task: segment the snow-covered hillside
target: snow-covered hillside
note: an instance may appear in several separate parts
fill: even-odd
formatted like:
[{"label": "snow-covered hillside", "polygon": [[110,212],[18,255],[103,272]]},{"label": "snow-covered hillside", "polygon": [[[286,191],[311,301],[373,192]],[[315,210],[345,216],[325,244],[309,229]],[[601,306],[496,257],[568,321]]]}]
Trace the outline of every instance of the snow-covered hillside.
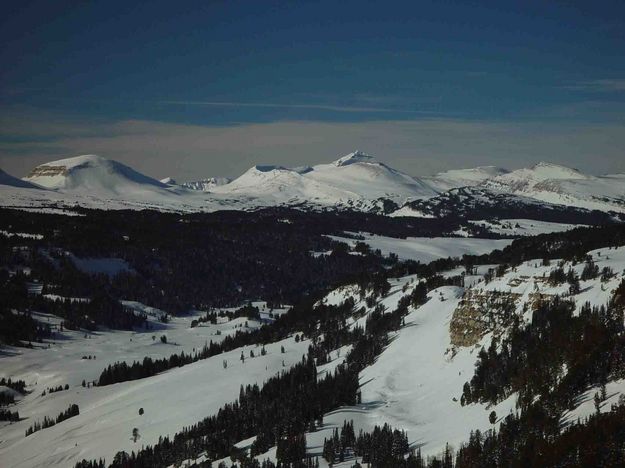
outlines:
[{"label": "snow-covered hillside", "polygon": [[377,199],[384,198],[401,203],[412,198],[426,198],[434,195],[435,191],[425,183],[375,160],[372,156],[356,151],[336,160],[332,163],[293,169],[277,166],[255,166],[229,184],[215,187],[212,192],[234,196],[256,198],[267,197],[268,203],[275,202],[289,203],[306,201],[323,205],[366,207]]},{"label": "snow-covered hillside", "polygon": [[[379,210],[380,198],[401,204],[408,199],[430,197],[437,193],[428,184],[394,169],[361,152],[354,152],[332,163],[296,168],[265,165],[254,166],[233,181],[227,178],[217,177],[179,184],[170,177],[159,181],[143,175],[123,164],[94,155],[86,155],[47,163],[36,167],[24,180],[34,185],[16,183],[19,179],[4,177],[0,180],[3,206],[26,208],[64,205],[108,209],[133,208],[138,209],[149,208],[170,211],[215,211],[221,209],[246,209],[278,205],[287,206],[333,207],[366,210]],[[44,194],[21,190],[38,186],[48,189]]]},{"label": "snow-covered hillside", "polygon": [[195,181],[184,182],[179,185],[194,190],[198,190],[206,192],[211,191],[215,187],[225,185],[231,183],[232,179],[225,177],[212,177],[208,178]]},{"label": "snow-covered hillside", "polygon": [[400,208],[390,213],[390,216],[422,218],[428,219],[447,218],[459,218],[470,221],[466,227],[482,225],[473,221],[504,222],[521,219],[552,223],[551,227],[555,228],[557,224],[564,225],[583,224],[589,225],[606,224],[621,221],[625,218],[622,213],[611,210],[609,206],[604,204],[601,209],[592,210],[574,205],[568,205],[540,200],[522,192],[514,193],[510,190],[494,189],[485,187],[481,185],[470,187],[455,188],[428,199],[410,201]]},{"label": "snow-covered hillside", "polygon": [[[479,350],[489,345],[494,336],[505,335],[507,328],[483,328],[471,336],[472,344],[457,344],[455,321],[459,321],[468,301],[479,304],[478,298],[491,295],[508,296],[513,299],[514,313],[526,322],[531,319],[531,304],[540,296],[564,295],[574,300],[578,311],[586,302],[593,306],[605,305],[625,276],[625,248],[601,249],[587,253],[600,270],[608,268],[617,273],[608,280],[598,278],[582,281],[581,290],[571,296],[567,285],[551,285],[545,279],[558,262],[546,265],[539,259],[527,261],[515,268],[506,270],[500,277],[486,282],[485,275],[497,265],[483,265],[465,277],[466,287],[446,286],[435,289],[428,294],[429,300],[424,305],[410,310],[401,329],[393,335],[390,344],[373,364],[360,373],[362,402],[354,406],[342,407],[323,416],[324,425],[316,431],[307,433],[308,454],[320,455],[324,439],[330,439],[335,429],[341,427],[345,421],[353,421],[356,434],[360,429],[368,431],[385,422],[407,431],[409,444],[420,449],[425,456],[441,454],[448,443],[454,448],[467,441],[470,432],[478,429],[483,432],[498,425],[509,413],[517,411],[515,393],[496,405],[475,403],[467,405],[460,404],[463,384],[472,378]],[[419,280],[415,275],[393,280],[388,294],[376,303],[389,311],[393,310],[402,296],[410,293]],[[356,285],[339,288],[328,295],[321,301],[328,304],[339,304],[350,298],[355,300],[355,309],[362,307],[372,311]],[[564,426],[593,413],[592,394],[599,389],[591,389],[578,400],[575,409],[561,415]],[[610,402],[615,403],[625,391],[625,381],[620,379],[607,384],[609,398],[601,407],[602,412],[610,411]],[[346,350],[337,348],[331,355],[333,367],[345,359]],[[584,263],[563,262],[563,269],[573,268],[579,276],[584,268]],[[276,448],[258,456],[259,461],[268,458],[275,460]],[[366,314],[350,322],[351,327],[365,325]],[[355,460],[349,456],[345,462],[332,465],[338,467],[351,467]],[[497,416],[494,425],[488,418],[493,410]],[[250,441],[239,446],[250,448]],[[322,459],[321,466],[329,466]]]},{"label": "snow-covered hillside", "polygon": [[[465,282],[471,286],[464,288],[446,286],[431,291],[427,304],[410,311],[403,326],[376,362],[360,374],[362,404],[337,410],[324,416],[324,427],[319,431],[307,434],[309,447],[317,448],[323,445],[323,438],[331,438],[334,428],[341,427],[344,421],[353,420],[356,433],[360,429],[371,431],[375,425],[384,422],[407,431],[410,444],[421,449],[424,455],[441,454],[447,442],[456,447],[467,440],[470,432],[476,429],[487,430],[494,426],[489,421],[489,413],[494,410],[498,416],[496,425],[509,413],[516,410],[515,394],[496,405],[474,404],[462,406],[460,400],[463,384],[472,378],[478,351],[483,347],[488,347],[493,336],[503,332],[486,329],[477,335],[472,346],[460,346],[453,343],[451,328],[458,312],[463,310],[463,301],[472,295],[509,294],[515,298],[516,314],[527,320],[531,319],[531,307],[527,308],[537,295],[569,294],[567,286],[552,286],[544,280],[556,263],[544,266],[539,259],[525,262],[516,268],[507,270],[501,277],[487,283],[483,278],[489,267],[478,268],[475,275],[468,275]],[[625,248],[592,250],[589,255],[599,268],[609,267],[617,274],[606,282],[598,278],[582,282],[580,292],[572,296],[578,310],[587,302],[594,306],[605,305],[625,276]],[[395,308],[400,297],[410,292],[417,279],[412,276],[392,281],[390,293],[379,302],[389,311]],[[570,423],[595,411],[587,394],[579,403],[575,410],[563,415],[563,423]],[[324,301],[331,303],[339,303],[349,297],[359,298],[357,290],[347,287],[333,292]],[[625,381],[621,379],[609,384],[610,402],[616,402],[621,394],[625,394]],[[564,269],[572,268],[580,275],[585,264],[565,262]],[[350,461],[333,466],[350,467],[354,462]],[[602,411],[609,411],[609,402],[602,405]],[[356,308],[365,305],[364,301],[356,303]],[[364,324],[364,319],[360,318],[357,323]]]},{"label": "snow-covered hillside", "polygon": [[84,155],[76,157],[64,159],[43,164],[34,168],[25,180],[49,189],[81,190],[86,192],[93,191],[104,194],[108,193],[118,195],[125,192],[144,191],[151,189],[165,189],[165,184],[146,176],[123,164],[94,155]]},{"label": "snow-covered hillside", "polygon": [[[100,330],[96,333],[58,329],[59,317],[37,314],[36,318],[55,327],[55,337],[31,349],[9,348],[0,358],[0,376],[24,379],[30,392],[14,405],[24,419],[15,423],[0,423],[0,459],[3,465],[15,467],[71,466],[83,458],[112,457],[119,450],[131,451],[156,442],[161,435],[172,434],[212,413],[235,399],[241,384],[258,383],[301,361],[311,343],[308,339],[289,338],[265,345],[268,354],[262,356],[256,345],[243,347],[147,378],[99,387],[82,387],[81,382],[95,380],[105,366],[119,360],[129,362],[147,357],[164,357],[183,351],[189,354],[209,341],[218,342],[237,331],[258,329],[262,322],[243,318],[191,325],[202,313],[196,312],[161,323],[162,311],[137,302],[124,301],[124,305],[147,315],[151,328],[131,331]],[[529,260],[486,281],[496,265],[481,265],[464,276],[465,287],[445,286],[430,290],[426,304],[410,307],[403,324],[374,363],[360,372],[361,403],[325,414],[322,426],[306,435],[309,454],[320,455],[324,440],[346,420],[354,422],[355,430],[371,431],[375,425],[386,422],[407,432],[410,445],[421,449],[424,455],[440,454],[447,443],[457,446],[466,440],[471,430],[493,428],[488,415],[495,410],[498,424],[517,405],[514,394],[496,405],[459,403],[463,384],[471,378],[479,349],[507,330],[487,321],[471,329],[462,329],[462,319],[468,308],[475,310],[492,295],[508,295],[520,319],[530,320],[531,305],[537,296],[565,295],[575,301],[578,311],[583,304],[604,305],[625,275],[625,247],[588,252],[600,271],[609,267],[612,277],[583,280],[578,291],[571,294],[567,284],[552,285],[546,279],[559,262],[544,263],[541,259]],[[402,297],[409,295],[421,280],[415,275],[390,280],[390,291],[372,303],[357,285],[339,287],[320,300],[324,304],[339,304],[352,297],[355,313],[348,321],[348,327],[365,326],[367,318],[377,306],[392,312]],[[79,404],[81,414],[24,438],[24,431],[35,420],[56,415],[73,403]],[[329,363],[319,367],[319,376],[332,370],[345,360],[349,346],[331,351]],[[587,399],[581,399],[577,408],[562,416],[564,423],[593,410]],[[443,257],[451,252],[453,238],[435,248],[430,255]],[[622,380],[609,384],[611,402],[625,391]],[[585,263],[564,262],[560,265],[581,275]],[[261,320],[270,320],[269,309],[266,303],[253,303],[261,312]],[[48,387],[69,384],[69,390],[41,394]],[[479,246],[466,246],[456,253],[481,251]],[[240,355],[256,350],[255,357],[241,362]],[[275,447],[257,458],[275,458]],[[133,427],[139,430],[140,439],[136,442],[131,438]],[[464,274],[463,268],[448,271],[445,276]],[[250,439],[237,445],[249,449]],[[283,314],[287,309],[278,309],[271,316]],[[351,466],[352,460],[335,466]],[[370,237],[373,248],[379,240]]]},{"label": "snow-covered hillside", "polygon": [[[467,439],[470,430],[489,428],[488,414],[492,409],[482,405],[461,406],[459,402],[463,384],[471,375],[477,353],[476,349],[465,349],[452,355],[449,333],[449,322],[463,295],[462,288],[447,286],[436,289],[429,294],[430,300],[424,305],[411,311],[405,319],[405,325],[393,338],[391,343],[374,364],[363,371],[360,376],[362,396],[362,404],[352,407],[345,407],[324,416],[324,429],[308,435],[308,445],[314,447],[323,445],[323,439],[331,437],[334,427],[340,427],[345,420],[353,420],[356,433],[360,429],[371,431],[375,425],[386,421],[393,426],[407,431],[410,444],[421,449],[424,454],[440,454],[448,441],[455,445]],[[402,278],[393,283],[391,293],[380,302],[390,310],[395,307],[405,285],[414,286],[415,278]],[[494,408],[504,416],[515,404],[511,398]],[[338,466],[352,466],[353,461]]]},{"label": "snow-covered hillside", "polygon": [[488,239],[453,237],[415,238],[398,239],[389,237],[359,233],[352,233],[357,238],[352,238],[336,236],[330,236],[336,240],[347,243],[353,247],[358,242],[362,242],[368,245],[373,250],[379,249],[383,255],[396,254],[401,260],[411,260],[428,263],[439,258],[454,257],[461,257],[466,254],[479,255],[490,252],[495,249],[502,249],[511,243],[511,239],[494,240]]},{"label": "snow-covered hillside", "polygon": [[321,184],[314,180],[306,178],[295,170],[278,166],[263,166],[259,165],[251,168],[231,183],[213,188],[213,193],[224,195],[233,198],[256,200],[268,206],[284,204],[293,204],[302,203],[307,201],[324,205],[330,205],[339,201],[346,194],[341,190],[334,187]]},{"label": "snow-covered hillside", "polygon": [[[97,156],[87,155],[55,161],[38,166],[22,181],[5,173],[0,173],[0,204],[5,207],[49,209],[78,206],[101,209],[151,209],[182,212],[213,211],[224,209],[243,210],[277,206],[294,206],[311,209],[347,209],[411,217],[441,217],[479,211],[496,205],[499,211],[492,219],[526,218],[552,222],[562,222],[551,215],[565,206],[571,215],[575,209],[625,213],[625,175],[590,176],[573,169],[546,163],[510,172],[493,166],[451,170],[434,175],[420,178],[403,173],[360,151],[355,151],[330,163],[292,168],[273,165],[256,165],[235,179],[213,177],[192,182],[178,183],[170,177],[158,181],[120,163]],[[517,207],[516,212],[506,215],[510,206]],[[491,216],[484,215],[475,219],[486,219]],[[580,224],[594,224],[581,220]],[[525,216],[529,210],[533,216]]]},{"label": "snow-covered hillside", "polygon": [[579,227],[583,227],[583,225],[579,225],[563,223],[558,223],[525,219],[519,219],[511,218],[502,220],[480,220],[470,221],[471,224],[477,225],[492,233],[502,235],[513,237],[528,236],[557,232],[566,231]]},{"label": "snow-covered hillside", "polygon": [[[124,164],[95,155],[83,155],[42,164],[34,168],[21,182],[26,186],[17,188],[15,183],[5,183],[4,178],[0,180],[0,191],[2,206],[26,209],[56,209],[60,207],[69,208],[77,206],[100,209],[152,209],[164,211],[213,211],[222,207],[222,199],[210,199],[200,192],[177,185],[171,177],[160,181],[144,175]],[[233,201],[232,208],[243,208],[240,203]]]},{"label": "snow-covered hillside", "polygon": [[423,180],[439,192],[444,192],[454,188],[467,187],[478,185],[488,180],[508,173],[506,169],[494,166],[481,166],[476,168],[464,169],[454,169],[439,173],[432,176],[424,177]]},{"label": "snow-covered hillside", "polygon": [[12,187],[16,188],[35,189],[39,188],[39,187],[27,181],[22,180],[12,176],[4,171],[0,169],[0,186]]},{"label": "snow-covered hillside", "polygon": [[378,161],[373,157],[362,152],[357,151],[343,157],[332,163],[313,166],[312,170],[306,172],[303,176],[355,193],[370,199],[385,198],[397,201],[412,198],[427,198],[433,196],[435,192],[428,184],[421,180],[396,170]]},{"label": "snow-covered hillside", "polygon": [[[147,208],[171,210],[185,210],[186,200],[180,196],[183,190],[144,175],[121,163],[94,155],[84,155],[46,163],[36,167],[22,181],[45,190],[17,190],[0,183],[3,205],[9,207],[32,208],[41,208],[61,206],[66,207],[79,206],[102,209]],[[201,206],[201,201],[186,197],[191,204],[197,207]]]},{"label": "snow-covered hillside", "polygon": [[[260,326],[259,322],[241,318],[221,321],[214,325],[206,323],[191,328],[191,322],[201,316],[200,311],[185,317],[174,317],[165,325],[156,319],[163,312],[130,301],[126,305],[148,313],[151,329],[132,332],[103,330],[97,333],[57,331],[55,339],[31,350],[18,348],[0,357],[0,375],[27,380],[29,392],[16,406],[24,420],[11,424],[0,422],[0,466],[29,467],[72,466],[83,458],[106,457],[109,462],[118,450],[132,451],[146,444],[154,444],[161,435],[172,434],[214,412],[237,396],[241,384],[260,382],[301,360],[309,344],[305,339],[296,343],[293,338],[265,346],[267,354],[262,356],[256,346],[241,348],[147,379],[100,387],[82,387],[82,380],[89,382],[97,378],[102,369],[118,360],[131,362],[146,357],[166,357],[181,351],[189,353],[210,341],[217,342],[238,330],[253,330]],[[23,433],[33,422],[46,416],[55,417],[72,403],[79,404],[80,414],[60,424],[37,432],[25,438]],[[41,395],[49,387],[67,384],[70,389]],[[258,357],[241,362],[239,358],[242,350],[248,355],[254,349]],[[53,316],[39,316],[40,320],[59,326],[60,320]],[[139,428],[140,440],[134,444],[131,435],[133,427]],[[261,318],[269,313],[265,303],[255,303],[263,311]],[[160,336],[168,336],[166,345],[160,341]],[[278,316],[286,310],[279,309],[272,312]],[[144,408],[145,415],[139,415],[139,408]],[[224,359],[229,365],[224,369]]]},{"label": "snow-covered hillside", "polygon": [[508,193],[521,195],[549,203],[607,211],[625,212],[625,174],[617,174],[598,177],[584,174],[577,170],[553,164],[541,162],[527,169],[521,169],[486,180],[480,186],[502,193]]}]

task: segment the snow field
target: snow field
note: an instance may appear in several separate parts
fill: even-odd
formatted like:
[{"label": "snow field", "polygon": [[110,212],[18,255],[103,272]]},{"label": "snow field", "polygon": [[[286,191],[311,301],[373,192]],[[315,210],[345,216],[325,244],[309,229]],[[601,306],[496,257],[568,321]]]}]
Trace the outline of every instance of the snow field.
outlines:
[{"label": "snow field", "polygon": [[363,233],[353,233],[365,238],[360,240],[336,236],[328,236],[337,241],[344,242],[353,247],[359,242],[364,242],[374,250],[379,249],[385,257],[394,252],[402,260],[413,260],[428,263],[439,258],[460,257],[465,254],[473,254],[478,255],[490,252],[495,249],[502,249],[511,243],[513,239],[504,239],[498,240],[488,239],[451,237],[413,238],[400,239]]},{"label": "snow field", "polygon": [[[125,303],[148,314],[155,330],[138,332],[98,332],[85,339],[82,332],[65,331],[48,350],[13,350],[20,355],[2,357],[1,375],[24,379],[35,389],[16,406],[26,421],[0,427],[0,460],[9,467],[69,466],[83,458],[105,457],[109,462],[118,450],[132,451],[157,441],[160,435],[170,435],[218,411],[219,407],[236,400],[240,384],[261,383],[282,369],[282,359],[287,368],[301,360],[309,345],[307,339],[298,343],[292,338],[267,345],[268,355],[248,359],[250,347],[239,349],[149,378],[102,387],[82,388],[78,383],[84,378],[95,379],[107,364],[120,360],[131,361],[146,356],[159,357],[200,348],[205,342],[239,330],[245,318],[190,328],[190,322],[201,313],[172,318],[168,325],[157,322],[159,311],[137,303]],[[440,454],[448,442],[456,448],[469,437],[470,430],[490,430],[489,413],[494,410],[499,421],[515,408],[515,394],[494,406],[478,404],[460,406],[461,386],[472,377],[478,350],[490,344],[492,334],[486,334],[476,346],[459,348],[451,346],[449,328],[452,316],[466,290],[460,287],[446,286],[430,291],[428,303],[416,308],[410,308],[403,327],[392,335],[390,343],[374,364],[360,373],[362,404],[339,408],[325,415],[323,426],[306,437],[310,455],[321,455],[324,440],[346,421],[353,420],[356,433],[361,429],[368,431],[386,422],[395,428],[406,430],[411,447],[420,447],[424,456]],[[483,277],[494,265],[480,265],[474,274],[465,276],[466,288],[476,292],[500,291],[518,294],[517,314],[534,294],[568,294],[568,285],[550,286],[546,280],[559,261],[552,260],[547,267],[538,259],[525,262],[486,284]],[[608,265],[617,276],[603,283],[599,278],[580,282],[581,291],[573,297],[578,309],[587,301],[598,306],[605,304],[624,276],[625,247],[614,249],[600,249],[589,253],[600,269]],[[367,307],[357,286],[344,286],[329,293],[322,302],[338,305],[350,297],[356,302],[355,311],[365,306],[365,315],[348,320],[348,326],[364,326],[371,309]],[[81,415],[24,438],[24,431],[35,420],[56,415],[73,403],[79,404]],[[395,309],[400,298],[409,293],[419,280],[416,276],[392,279],[389,293],[378,301],[389,311]],[[570,422],[594,412],[592,397],[597,389],[588,389],[575,410],[563,415],[563,422]],[[331,362],[319,367],[320,376],[332,371],[343,362],[350,350],[349,345],[330,353]],[[608,401],[601,406],[603,412],[625,392],[625,380],[608,383]],[[43,387],[70,383],[70,390],[41,396]],[[133,427],[138,427],[141,438],[135,445],[130,438]],[[565,272],[571,266],[579,275],[584,267],[584,262],[574,265],[564,263]],[[275,447],[257,459],[275,458]],[[83,354],[95,354],[98,360],[82,360]],[[167,334],[168,345],[161,344],[158,336]],[[449,277],[463,272],[458,268],[445,274]],[[236,444],[248,448],[254,438]],[[250,328],[260,326],[255,321],[247,321]],[[246,357],[245,364],[239,360],[242,349]],[[146,414],[138,416],[138,408],[144,408]],[[223,369],[223,359],[228,361],[228,369]],[[287,354],[279,353],[283,344]],[[337,466],[352,466],[349,461]],[[55,317],[41,317],[53,321]]]},{"label": "snow field", "polygon": [[[0,423],[0,465],[17,467],[71,466],[82,459],[104,457],[110,462],[118,450],[135,451],[143,444],[154,444],[161,435],[172,435],[183,428],[217,412],[219,408],[237,399],[240,385],[261,383],[278,372],[295,364],[307,353],[309,342],[305,340],[297,343],[291,338],[267,345],[265,357],[260,355],[260,347],[250,346],[241,348],[148,378],[100,387],[82,388],[81,379],[94,380],[105,367],[114,362],[140,360],[145,356],[156,358],[200,348],[209,340],[219,341],[228,334],[244,329],[245,317],[212,325],[206,323],[190,329],[190,322],[200,314],[173,318],[160,329],[140,332],[118,331],[105,331],[85,336],[84,332],[64,331],[48,349],[11,348],[1,358],[0,376],[25,379],[31,392],[15,406],[23,420],[17,423]],[[80,415],[24,438],[24,432],[33,422],[46,416],[55,417],[73,403],[80,405]],[[70,389],[40,396],[44,388],[70,384]],[[141,438],[135,445],[130,438],[133,427],[138,427]],[[61,321],[55,317],[41,316],[42,320],[57,324]],[[158,338],[164,333],[168,338],[168,344],[162,344]],[[249,330],[261,325],[257,322],[248,320]],[[244,364],[239,360],[242,350],[246,358]],[[95,355],[96,359],[81,359],[87,355]],[[146,414],[139,416],[139,408],[144,408]],[[250,351],[254,351],[256,358],[249,358]],[[286,354],[281,354],[281,346],[285,346]],[[229,367],[222,368],[224,359]]]}]

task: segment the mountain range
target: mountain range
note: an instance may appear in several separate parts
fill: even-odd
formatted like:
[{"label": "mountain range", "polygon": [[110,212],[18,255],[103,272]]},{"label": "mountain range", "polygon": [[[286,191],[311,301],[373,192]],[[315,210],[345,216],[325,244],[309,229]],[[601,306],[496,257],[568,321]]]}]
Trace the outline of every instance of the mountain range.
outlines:
[{"label": "mountain range", "polygon": [[105,209],[137,209],[150,208],[165,211],[215,211],[221,209],[250,209],[275,206],[296,206],[317,209],[350,209],[401,216],[437,217],[451,211],[465,212],[496,203],[550,207],[568,207],[575,210],[596,210],[620,216],[625,212],[625,174],[593,176],[568,167],[542,162],[531,167],[512,171],[492,166],[452,170],[425,177],[414,177],[395,169],[360,151],[355,151],[330,163],[293,168],[271,165],[256,165],[233,180],[221,177],[212,177],[196,181],[177,183],[172,177],[157,181],[119,162],[92,155],[84,155],[38,165],[23,180],[0,172],[0,190],[3,206],[23,208],[68,207],[77,206]]},{"label": "mountain range", "polygon": [[[0,205],[17,207],[24,211],[0,209],[0,347],[0,466],[99,468],[194,466],[268,467],[287,466],[454,467],[493,466],[621,466],[625,456],[625,223],[623,175],[593,176],[547,162],[513,171],[491,166],[449,171],[417,179],[358,151],[330,163],[303,167],[255,166],[234,180],[209,178],[193,182],[151,178],[120,163],[89,154],[39,165],[22,180],[0,171]],[[603,452],[620,463],[602,463]]]}]

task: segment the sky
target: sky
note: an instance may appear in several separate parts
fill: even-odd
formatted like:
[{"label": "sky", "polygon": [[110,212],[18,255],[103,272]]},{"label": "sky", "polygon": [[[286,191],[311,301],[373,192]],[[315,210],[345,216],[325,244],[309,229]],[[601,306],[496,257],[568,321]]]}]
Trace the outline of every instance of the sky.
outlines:
[{"label": "sky", "polygon": [[302,165],[329,162],[358,148],[412,175],[424,175],[447,169],[487,165],[515,168],[545,161],[568,165],[590,173],[625,172],[625,3],[596,1],[480,1],[342,2],[200,1],[172,2],[64,1],[5,1],[0,24],[0,168],[22,177],[40,162],[91,153],[124,162],[149,175],[189,180],[212,176],[236,176],[254,164]]}]

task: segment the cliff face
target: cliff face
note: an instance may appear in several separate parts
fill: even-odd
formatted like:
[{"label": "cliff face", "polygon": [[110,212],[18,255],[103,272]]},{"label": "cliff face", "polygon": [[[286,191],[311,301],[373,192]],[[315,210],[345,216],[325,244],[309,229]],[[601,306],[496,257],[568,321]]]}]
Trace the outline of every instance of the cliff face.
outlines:
[{"label": "cliff face", "polygon": [[492,331],[496,335],[504,332],[518,318],[515,312],[520,298],[520,294],[506,292],[484,291],[469,289],[453,313],[450,323],[450,336],[452,345],[462,347],[473,346],[479,342],[483,336]]},{"label": "cliff face", "polygon": [[36,167],[31,171],[27,177],[29,179],[37,177],[46,177],[63,176],[67,176],[69,172],[66,166],[56,166],[43,165]]}]

